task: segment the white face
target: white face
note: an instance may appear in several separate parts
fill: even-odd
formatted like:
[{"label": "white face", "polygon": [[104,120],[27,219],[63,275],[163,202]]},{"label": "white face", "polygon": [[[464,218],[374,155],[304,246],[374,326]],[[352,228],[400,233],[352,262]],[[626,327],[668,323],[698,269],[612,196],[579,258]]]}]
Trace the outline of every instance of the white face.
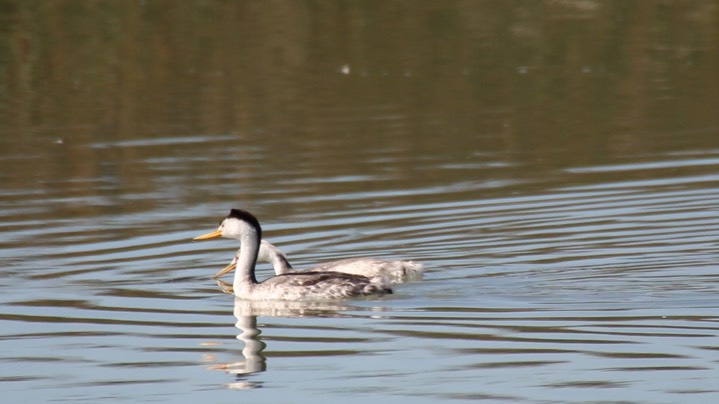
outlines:
[{"label": "white face", "polygon": [[223,220],[218,229],[221,233],[222,237],[228,238],[239,239],[241,236],[255,234],[256,232],[252,226],[245,222],[235,218],[229,218],[224,220]]}]

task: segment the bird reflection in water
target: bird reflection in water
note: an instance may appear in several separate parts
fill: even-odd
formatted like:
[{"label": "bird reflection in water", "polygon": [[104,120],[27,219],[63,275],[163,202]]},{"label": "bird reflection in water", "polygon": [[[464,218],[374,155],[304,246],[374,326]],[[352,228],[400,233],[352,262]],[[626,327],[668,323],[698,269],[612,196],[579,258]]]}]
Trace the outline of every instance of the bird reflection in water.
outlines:
[{"label": "bird reflection in water", "polygon": [[[213,365],[208,369],[219,370],[235,375],[235,381],[226,385],[229,389],[244,390],[262,388],[262,381],[249,380],[252,375],[267,370],[267,362],[263,352],[267,345],[260,338],[261,331],[257,326],[257,316],[280,317],[350,317],[341,312],[349,310],[366,310],[366,308],[361,308],[335,302],[307,301],[249,301],[236,298],[234,302],[234,315],[237,321],[235,325],[240,331],[236,338],[244,343],[242,353],[244,360],[237,362]],[[225,293],[233,294],[232,285],[222,281],[218,280],[218,284]]]},{"label": "bird reflection in water", "polygon": [[266,359],[262,352],[265,348],[267,344],[260,340],[259,336],[261,332],[257,327],[257,316],[246,315],[248,316],[237,315],[237,306],[236,304],[235,315],[238,321],[234,324],[240,331],[236,338],[245,343],[242,352],[244,360],[237,362],[213,365],[208,368],[211,370],[219,370],[235,375],[235,381],[226,385],[229,389],[244,390],[258,389],[262,387],[262,382],[249,380],[251,375],[257,373],[262,372],[266,370]]}]

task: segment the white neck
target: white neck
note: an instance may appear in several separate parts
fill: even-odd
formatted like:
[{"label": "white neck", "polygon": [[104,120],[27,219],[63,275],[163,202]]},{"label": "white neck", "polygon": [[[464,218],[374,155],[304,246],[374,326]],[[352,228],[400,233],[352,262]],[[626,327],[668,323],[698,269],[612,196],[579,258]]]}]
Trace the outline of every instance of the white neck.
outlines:
[{"label": "white neck", "polygon": [[256,230],[252,227],[243,223],[244,228],[239,239],[241,244],[241,248],[237,258],[236,270],[233,285],[235,292],[241,291],[243,287],[257,284],[258,283],[255,277],[255,268],[260,244],[260,240]]},{"label": "white neck", "polygon": [[281,275],[292,271],[292,267],[284,254],[275,246],[267,241],[263,240],[260,248],[258,261],[268,262],[272,265],[276,275]]}]

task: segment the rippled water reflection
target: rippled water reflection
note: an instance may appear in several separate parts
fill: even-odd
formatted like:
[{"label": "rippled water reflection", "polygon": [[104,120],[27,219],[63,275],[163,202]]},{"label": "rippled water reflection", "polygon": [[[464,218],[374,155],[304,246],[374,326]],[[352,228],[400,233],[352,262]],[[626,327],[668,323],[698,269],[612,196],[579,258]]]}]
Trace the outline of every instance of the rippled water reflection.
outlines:
[{"label": "rippled water reflection", "polygon": [[[716,294],[719,290],[716,259],[719,192],[713,187],[719,153],[702,157],[655,156],[650,163],[571,168],[563,171],[564,182],[541,192],[466,198],[472,188],[460,186],[446,193],[447,201],[423,203],[418,196],[429,190],[335,193],[334,200],[351,202],[348,208],[265,218],[267,238],[281,244],[298,266],[355,254],[414,258],[426,263],[425,281],[397,286],[395,296],[330,304],[251,304],[232,299],[209,276],[232,257],[236,242],[192,243],[190,237],[215,226],[228,204],[221,203],[180,213],[159,208],[133,214],[104,215],[72,220],[3,215],[3,343],[4,391],[11,396],[45,400],[81,401],[108,398],[147,401],[176,400],[185,395],[210,394],[214,400],[229,400],[240,389],[252,400],[287,399],[288,392],[322,400],[404,397],[420,401],[489,399],[525,402],[566,401],[618,401],[651,402],[707,400],[718,393],[714,380],[719,356]],[[595,174],[610,172],[624,173],[628,180],[591,181]],[[633,170],[660,170],[648,178],[631,178]],[[342,188],[354,180],[336,179]],[[32,212],[32,206],[17,210]]]},{"label": "rippled water reflection", "polygon": [[[0,53],[3,88],[0,95],[0,391],[7,402],[197,402],[475,401],[546,402],[715,402],[719,397],[719,302],[719,147],[716,80],[716,6],[707,2],[615,3],[606,2],[462,3],[415,2],[403,9],[395,2],[308,6],[290,1],[267,8],[248,3],[216,2],[85,2],[16,2],[4,8]],[[328,303],[249,304],[224,293],[210,276],[230,261],[238,245],[232,240],[192,243],[192,237],[212,229],[234,207],[253,211],[262,221],[265,237],[282,248],[296,267],[352,256],[412,259],[425,264],[425,280],[399,285],[392,296]],[[271,268],[262,264],[258,277],[270,276]]]}]

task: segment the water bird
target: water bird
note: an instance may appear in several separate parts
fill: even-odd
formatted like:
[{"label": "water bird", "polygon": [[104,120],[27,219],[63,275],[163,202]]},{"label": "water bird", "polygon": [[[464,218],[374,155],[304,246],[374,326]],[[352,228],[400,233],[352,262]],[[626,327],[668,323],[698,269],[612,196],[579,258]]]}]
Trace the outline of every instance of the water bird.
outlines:
[{"label": "water bird", "polygon": [[[373,258],[350,258],[321,264],[308,269],[302,270],[302,272],[320,272],[333,271],[366,276],[371,278],[378,277],[384,277],[393,284],[422,279],[423,268],[421,264],[410,261],[395,260],[389,261]],[[263,239],[260,245],[257,261],[270,263],[273,267],[276,275],[299,272],[292,267],[286,256],[278,247]],[[235,255],[231,263],[213,276],[218,278],[234,269],[236,265],[238,255]]]},{"label": "water bird", "polygon": [[262,282],[258,282],[255,276],[255,267],[260,249],[262,232],[260,224],[256,217],[249,212],[238,209],[232,209],[227,217],[223,219],[217,230],[194,238],[193,240],[205,240],[221,237],[237,239],[241,244],[241,248],[236,255],[236,271],[233,282],[233,292],[238,298],[255,301],[272,300],[333,300],[351,297],[392,294],[392,290],[387,281],[380,277],[369,278],[365,276],[332,271],[310,272],[289,272],[266,279]]}]

